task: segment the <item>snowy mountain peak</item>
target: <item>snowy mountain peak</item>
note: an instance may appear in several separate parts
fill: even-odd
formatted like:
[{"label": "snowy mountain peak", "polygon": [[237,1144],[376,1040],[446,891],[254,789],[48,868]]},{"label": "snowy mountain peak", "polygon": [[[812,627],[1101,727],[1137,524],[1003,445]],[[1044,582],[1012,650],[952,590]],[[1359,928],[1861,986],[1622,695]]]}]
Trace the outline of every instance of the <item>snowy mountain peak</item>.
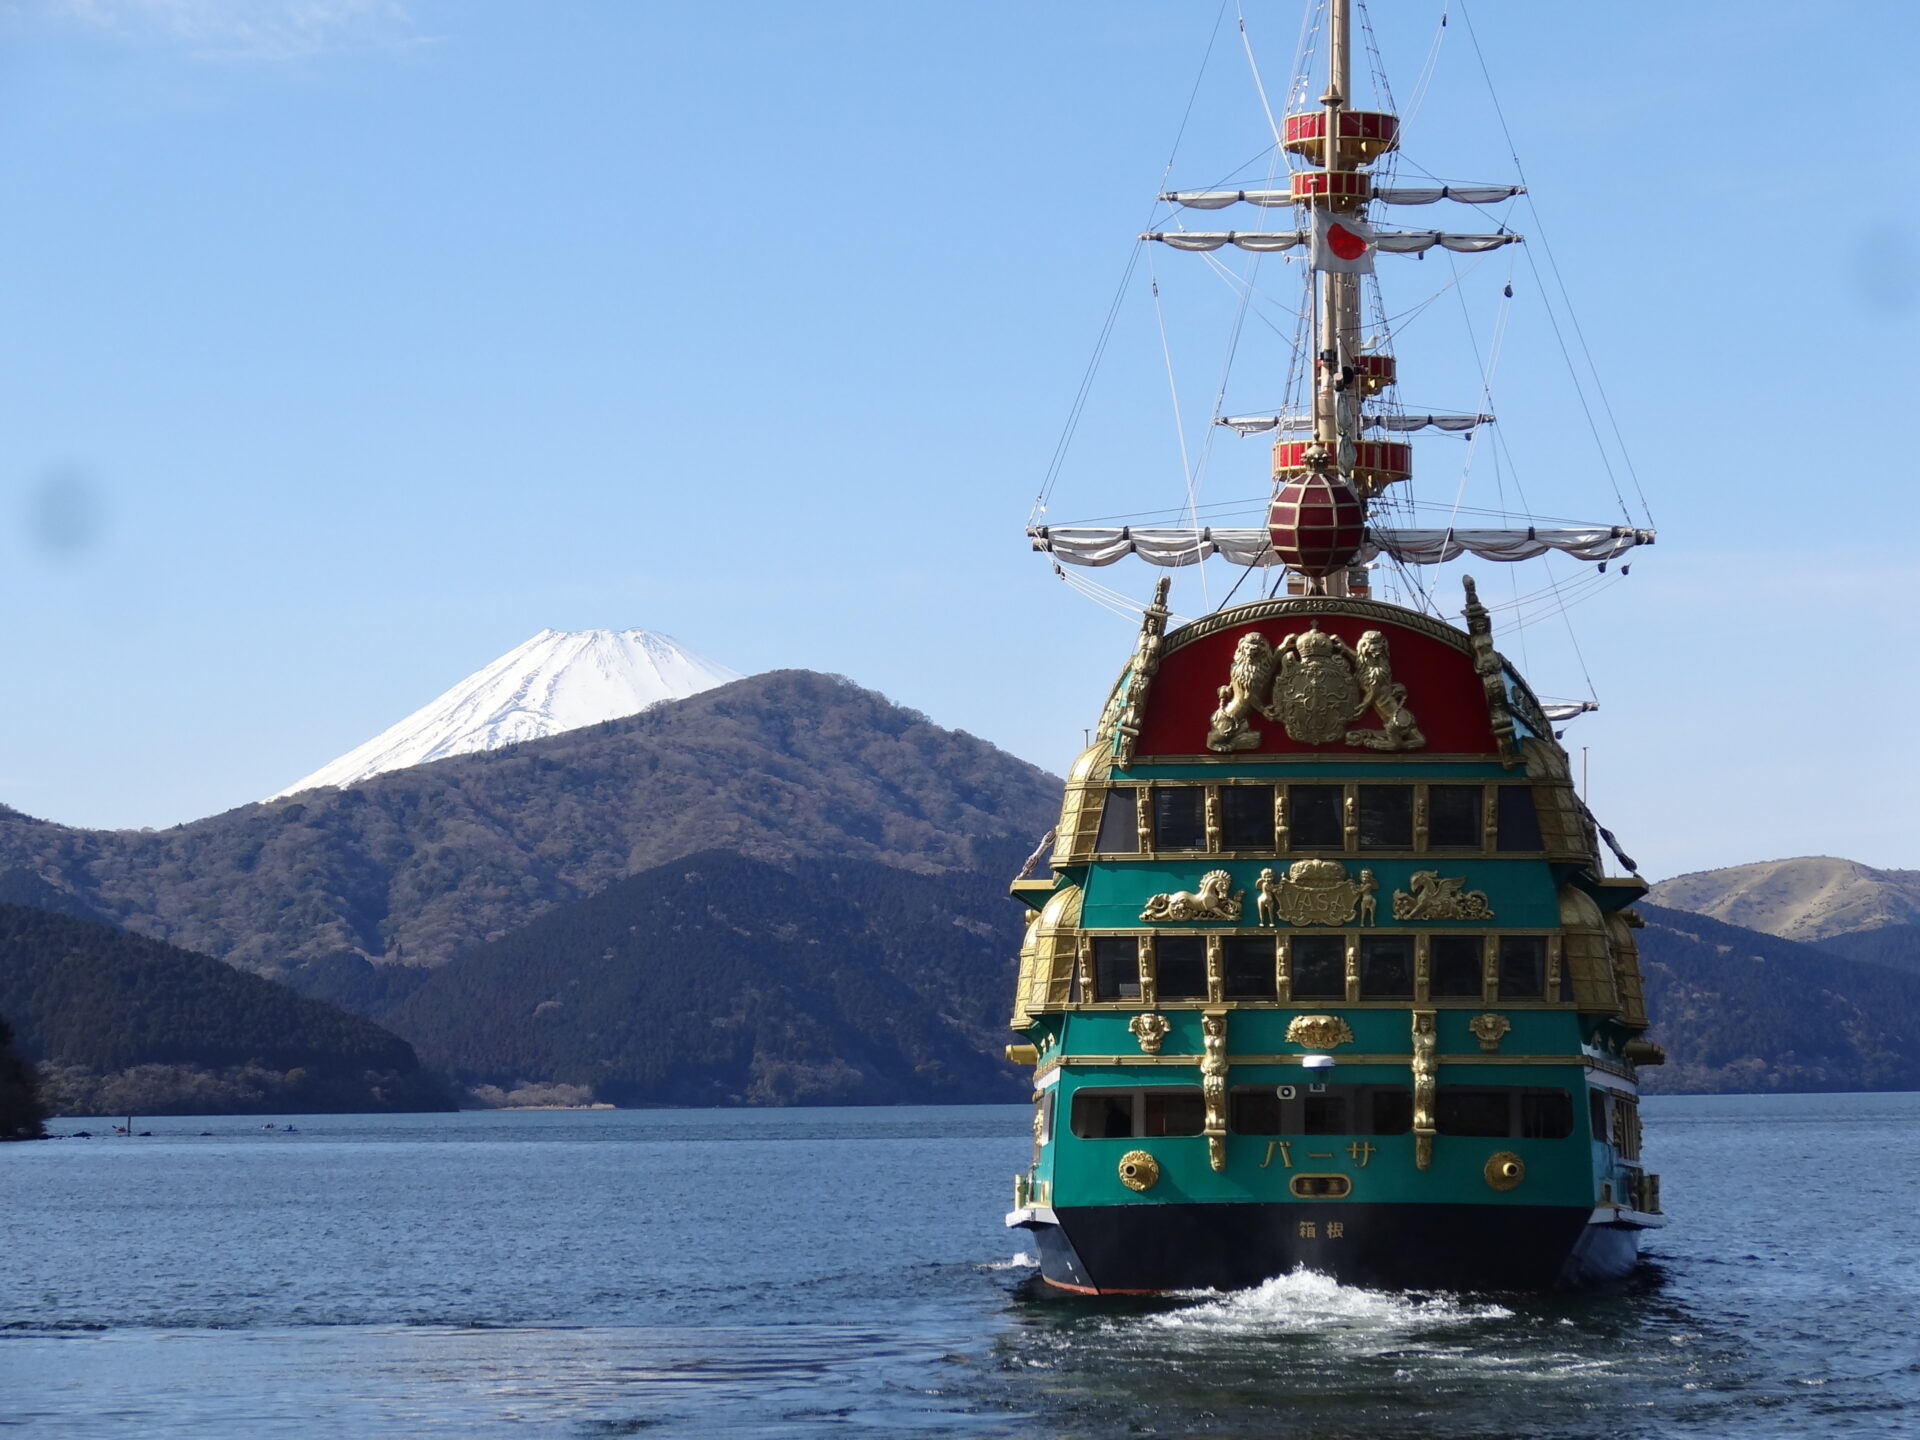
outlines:
[{"label": "snowy mountain peak", "polygon": [[461,682],[415,713],[269,799],[324,786],[349,786],[377,774],[466,753],[488,750],[630,715],[664,700],[681,699],[742,677],[737,672],[691,652],[668,636],[640,629],[567,631],[546,629]]}]

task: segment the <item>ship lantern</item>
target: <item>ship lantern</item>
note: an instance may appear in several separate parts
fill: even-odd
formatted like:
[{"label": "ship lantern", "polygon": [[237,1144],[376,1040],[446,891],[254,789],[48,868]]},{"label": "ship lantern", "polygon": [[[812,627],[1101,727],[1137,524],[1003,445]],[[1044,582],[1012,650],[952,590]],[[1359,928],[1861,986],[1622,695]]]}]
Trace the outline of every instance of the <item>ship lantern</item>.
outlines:
[{"label": "ship lantern", "polygon": [[1292,569],[1311,577],[1324,577],[1353,564],[1365,540],[1365,511],[1357,494],[1344,478],[1334,473],[1311,472],[1289,480],[1276,494],[1269,511],[1269,535],[1276,556]]}]

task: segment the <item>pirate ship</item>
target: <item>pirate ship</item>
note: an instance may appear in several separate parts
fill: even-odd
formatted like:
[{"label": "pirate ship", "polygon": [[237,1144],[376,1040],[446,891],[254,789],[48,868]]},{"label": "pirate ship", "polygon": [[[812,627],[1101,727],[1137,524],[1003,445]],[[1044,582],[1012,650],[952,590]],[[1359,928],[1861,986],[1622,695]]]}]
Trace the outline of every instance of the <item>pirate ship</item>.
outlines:
[{"label": "pirate ship", "polygon": [[1029,539],[1058,566],[1195,565],[1215,554],[1263,578],[1257,597],[1175,626],[1162,577],[1086,750],[1071,768],[1057,830],[1012,891],[1029,907],[1008,1054],[1034,1066],[1034,1144],[1006,1222],[1033,1233],[1046,1282],[1095,1295],[1246,1286],[1302,1266],[1362,1285],[1496,1289],[1573,1286],[1623,1274],[1660,1216],[1659,1180],[1640,1165],[1637,1070],[1665,1058],[1647,1039],[1631,905],[1647,888],[1587,809],[1554,726],[1583,705],[1550,712],[1500,649],[1490,609],[1466,578],[1456,622],[1421,590],[1409,605],[1372,597],[1378,567],[1432,565],[1466,554],[1501,563],[1553,552],[1601,564],[1655,538],[1635,525],[1466,529],[1397,524],[1392,496],[1414,471],[1410,432],[1483,427],[1488,414],[1410,414],[1396,402],[1396,361],[1362,312],[1377,254],[1490,253],[1522,235],[1390,228],[1369,218],[1388,206],[1510,200],[1522,186],[1397,185],[1388,168],[1400,138],[1395,114],[1353,107],[1353,0],[1320,0],[1308,27],[1325,49],[1324,93],[1287,114],[1275,138],[1291,164],[1281,188],[1166,192],[1173,214],[1248,206],[1291,211],[1291,230],[1151,230],[1141,240],[1186,251],[1306,252],[1298,402],[1276,414],[1219,417],[1233,431],[1276,436],[1264,527],[1032,527]]}]

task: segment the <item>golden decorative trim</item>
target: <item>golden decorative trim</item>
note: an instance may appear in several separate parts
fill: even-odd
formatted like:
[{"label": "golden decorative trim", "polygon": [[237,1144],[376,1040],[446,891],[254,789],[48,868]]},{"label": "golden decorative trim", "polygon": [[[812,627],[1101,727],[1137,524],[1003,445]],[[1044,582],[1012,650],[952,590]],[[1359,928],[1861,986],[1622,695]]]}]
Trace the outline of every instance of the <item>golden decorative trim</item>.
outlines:
[{"label": "golden decorative trim", "polygon": [[1153,1012],[1147,1012],[1135,1016],[1128,1027],[1139,1043],[1143,1054],[1159,1055],[1164,1039],[1171,1029],[1170,1024],[1164,1016]]},{"label": "golden decorative trim", "polygon": [[1516,1188],[1523,1182],[1526,1172],[1524,1161],[1516,1154],[1510,1151],[1499,1151],[1488,1158],[1483,1169],[1483,1176],[1487,1184],[1496,1191],[1507,1192]]},{"label": "golden decorative trim", "polygon": [[1169,612],[1166,603],[1170,588],[1170,577],[1162,576],[1156,584],[1153,603],[1144,611],[1123,709],[1116,724],[1115,765],[1123,770],[1132,764],[1153,676],[1157,673],[1164,646],[1165,627]]},{"label": "golden decorative trim", "polygon": [[1160,1177],[1160,1168],[1155,1158],[1148,1152],[1141,1149],[1124,1153],[1118,1164],[1118,1176],[1124,1186],[1136,1192],[1143,1192],[1152,1188]]},{"label": "golden decorative trim", "polygon": [[1337,615],[1395,625],[1434,638],[1464,654],[1472,654],[1468,637],[1453,627],[1424,614],[1387,603],[1350,597],[1271,597],[1218,611],[1167,634],[1165,650],[1169,653],[1213,634],[1249,623]]},{"label": "golden decorative trim", "polygon": [[[1406,687],[1393,680],[1387,637],[1379,630],[1366,630],[1356,646],[1320,628],[1314,618],[1306,630],[1288,633],[1273,645],[1258,630],[1249,630],[1236,644],[1229,671],[1229,683],[1219,689],[1220,704],[1212,716],[1206,744],[1217,753],[1257,749],[1262,737],[1249,723],[1255,714],[1280,722],[1291,740],[1306,745],[1325,745],[1344,739],[1347,744],[1389,753],[1423,748],[1426,742],[1405,702]],[[1369,710],[1379,719],[1380,729],[1350,729]]]},{"label": "golden decorative trim", "polygon": [[1298,1044],[1317,1051],[1329,1050],[1344,1043],[1353,1043],[1354,1035],[1347,1021],[1339,1017],[1322,1014],[1296,1016],[1289,1024],[1286,1034],[1287,1043]]},{"label": "golden decorative trim", "polygon": [[[1468,1065],[1588,1068],[1630,1081],[1634,1078],[1624,1067],[1583,1055],[1497,1054],[1488,1056],[1477,1051],[1450,1052],[1441,1057],[1448,1066]],[[1165,1054],[1150,1056],[1134,1053],[1105,1055],[1088,1053],[1058,1056],[1044,1062],[1036,1073],[1035,1082],[1056,1067],[1196,1066],[1199,1058],[1191,1054]],[[1342,1068],[1367,1065],[1409,1068],[1413,1057],[1407,1052],[1355,1052],[1340,1056]],[[1255,1066],[1299,1067],[1302,1053],[1247,1053],[1230,1054],[1229,1062],[1234,1067]]]},{"label": "golden decorative trim", "polygon": [[1221,920],[1238,923],[1242,919],[1244,892],[1231,890],[1232,875],[1226,870],[1215,870],[1203,875],[1197,892],[1183,891],[1153,895],[1149,898],[1140,916],[1141,922],[1170,922],[1201,920]]},{"label": "golden decorative trim", "polygon": [[1430,1008],[1412,1011],[1413,1131],[1416,1137],[1416,1167],[1423,1171],[1431,1167],[1433,1139],[1436,1130],[1435,1109],[1438,1063],[1436,1012]]},{"label": "golden decorative trim", "polygon": [[1256,907],[1259,925],[1276,926],[1283,921],[1294,926],[1330,926],[1351,923],[1357,910],[1372,899],[1379,886],[1371,870],[1362,869],[1360,881],[1349,880],[1346,868],[1340,861],[1322,858],[1296,861],[1289,866],[1285,878],[1279,878],[1271,868],[1263,869],[1255,885],[1259,895]]},{"label": "golden decorative trim", "polygon": [[1304,1199],[1343,1199],[1352,1193],[1352,1177],[1340,1173],[1324,1174],[1300,1173],[1289,1177],[1289,1190],[1294,1197]]},{"label": "golden decorative trim", "polygon": [[1203,1015],[1202,1026],[1204,1051],[1199,1065],[1205,1112],[1205,1127],[1211,1168],[1218,1173],[1226,1169],[1227,1087],[1229,1064],[1226,1033],[1227,1017],[1225,1012],[1209,1011]]},{"label": "golden decorative trim", "polygon": [[1464,891],[1465,877],[1441,877],[1436,870],[1420,870],[1412,873],[1409,882],[1412,891],[1395,890],[1392,899],[1392,917],[1398,921],[1443,920],[1493,920],[1495,916],[1486,893],[1480,890]]},{"label": "golden decorative trim", "polygon": [[1506,1016],[1488,1011],[1473,1018],[1468,1027],[1476,1038],[1483,1052],[1492,1053],[1497,1051],[1502,1038],[1511,1031],[1511,1023]]}]

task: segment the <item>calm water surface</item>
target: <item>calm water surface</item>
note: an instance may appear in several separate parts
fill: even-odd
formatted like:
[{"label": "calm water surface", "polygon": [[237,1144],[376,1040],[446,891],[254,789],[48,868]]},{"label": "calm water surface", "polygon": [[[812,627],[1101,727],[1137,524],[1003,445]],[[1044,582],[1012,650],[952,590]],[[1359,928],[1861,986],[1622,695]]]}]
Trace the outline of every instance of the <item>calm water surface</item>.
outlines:
[{"label": "calm water surface", "polygon": [[300,1119],[293,1135],[248,1119],[150,1121],[154,1137],[0,1146],[0,1435],[217,1440],[292,1437],[723,1435],[1457,1437],[1920,1436],[1920,1094],[1650,1100],[1646,1149],[1675,1223],[1651,1241],[1641,1275],[1619,1294],[1561,1299],[1373,1294],[1302,1273],[1242,1294],[1116,1305],[1036,1294],[1021,1235],[999,1221],[1028,1145],[1026,1107],[758,1112],[582,1112]]}]

